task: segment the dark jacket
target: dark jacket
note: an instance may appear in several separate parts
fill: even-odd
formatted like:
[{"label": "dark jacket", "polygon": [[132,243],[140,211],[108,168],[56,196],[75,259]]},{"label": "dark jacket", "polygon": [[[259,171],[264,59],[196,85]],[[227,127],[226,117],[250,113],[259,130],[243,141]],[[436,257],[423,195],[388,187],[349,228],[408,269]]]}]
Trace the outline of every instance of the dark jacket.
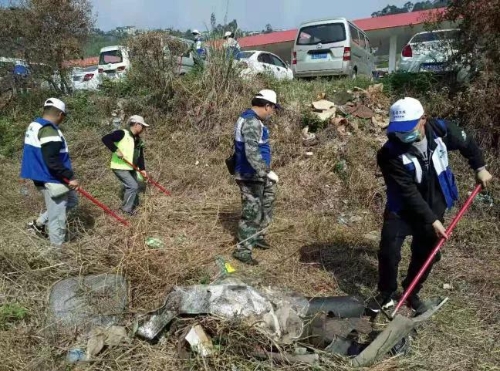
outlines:
[{"label": "dark jacket", "polygon": [[[404,144],[395,139],[390,139],[377,154],[377,162],[382,171],[388,192],[388,198],[397,198],[401,201],[400,210],[396,213],[401,217],[411,222],[430,224],[441,218],[449,204],[445,198],[434,164],[432,155],[437,146],[434,138],[441,138],[447,148],[447,152],[458,150],[469,162],[471,168],[476,171],[486,165],[481,151],[476,144],[472,137],[468,136],[465,131],[449,121],[430,119],[426,125],[426,136],[428,140],[429,165],[426,169],[423,159],[418,150],[412,144]],[[423,171],[420,184],[415,179],[415,174],[404,165],[400,156],[405,153],[409,153],[417,158]],[[386,206],[387,213],[395,211]],[[450,171],[452,183],[454,179]]]}]

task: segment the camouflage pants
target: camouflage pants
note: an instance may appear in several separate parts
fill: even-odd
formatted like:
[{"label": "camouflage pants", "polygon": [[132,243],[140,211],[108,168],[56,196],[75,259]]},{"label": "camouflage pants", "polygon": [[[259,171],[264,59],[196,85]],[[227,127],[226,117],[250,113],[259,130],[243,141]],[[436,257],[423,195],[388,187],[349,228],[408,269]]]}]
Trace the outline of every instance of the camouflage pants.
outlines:
[{"label": "camouflage pants", "polygon": [[241,218],[239,222],[237,236],[239,242],[236,250],[247,250],[251,251],[255,245],[256,241],[264,238],[265,232],[258,234],[258,232],[268,227],[272,219],[273,206],[276,196],[276,184],[267,179],[263,182],[253,181],[245,181],[237,180],[237,183],[241,190],[242,210]]}]

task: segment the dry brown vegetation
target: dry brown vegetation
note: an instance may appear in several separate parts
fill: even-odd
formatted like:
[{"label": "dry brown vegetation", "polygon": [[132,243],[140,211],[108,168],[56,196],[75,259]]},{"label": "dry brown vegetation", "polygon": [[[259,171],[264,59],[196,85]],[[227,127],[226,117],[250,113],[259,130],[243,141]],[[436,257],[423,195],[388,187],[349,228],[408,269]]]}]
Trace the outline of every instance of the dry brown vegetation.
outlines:
[{"label": "dry brown vegetation", "polygon": [[[255,344],[273,345],[253,329],[240,324],[222,322],[209,318],[198,319],[210,333],[223,339],[222,351],[214,359],[181,360],[177,351],[179,331],[194,319],[186,320],[158,345],[135,339],[130,345],[108,349],[95,362],[74,366],[64,365],[64,356],[75,343],[78,334],[58,336],[47,331],[45,317],[47,292],[55,282],[66,277],[100,273],[122,273],[130,283],[128,323],[130,329],[136,316],[158,308],[172,286],[212,282],[218,275],[215,256],[225,256],[237,269],[239,274],[257,283],[291,289],[306,296],[355,295],[367,298],[375,291],[377,276],[377,241],[372,238],[378,234],[384,202],[384,185],[376,165],[375,155],[385,135],[368,120],[357,121],[358,130],[349,129],[351,135],[341,136],[330,126],[318,132],[319,144],[311,148],[303,147],[301,133],[307,107],[321,92],[334,101],[344,97],[356,85],[350,80],[277,82],[270,80],[243,81],[235,77],[237,71],[221,58],[215,58],[203,75],[193,74],[180,78],[169,72],[169,62],[162,60],[158,35],[154,39],[138,38],[131,47],[151,49],[151,54],[135,65],[129,80],[98,93],[65,97],[72,114],[64,126],[78,178],[85,189],[115,209],[119,205],[117,181],[108,168],[109,153],[99,139],[112,128],[107,120],[120,99],[127,115],[142,114],[152,126],[145,135],[148,172],[172,192],[170,198],[148,187],[138,216],[131,219],[132,227],[127,230],[82,198],[78,212],[69,219],[72,240],[58,258],[48,252],[48,243],[27,233],[24,226],[43,207],[41,198],[31,184],[28,197],[20,194],[18,177],[23,133],[46,97],[43,92],[17,97],[2,109],[1,126],[0,209],[0,308],[15,304],[27,310],[27,315],[9,316],[0,325],[0,370],[147,370],[206,369],[231,370],[312,369],[305,366],[280,366],[248,357]],[[500,265],[498,251],[498,201],[492,208],[478,201],[460,224],[422,294],[448,296],[451,300],[419,334],[408,357],[387,359],[373,370],[495,370],[499,364]],[[239,191],[225,169],[224,160],[231,150],[233,125],[240,112],[248,106],[252,95],[262,88],[274,88],[286,110],[271,121],[274,170],[281,176],[274,220],[268,235],[273,249],[255,254],[261,264],[257,267],[244,266],[230,259],[240,208]],[[425,101],[429,112],[455,115],[466,110],[469,128],[475,129],[474,117],[485,119],[482,110],[475,111],[470,99],[450,100],[446,91],[414,93]],[[474,185],[473,176],[459,156],[453,156],[463,198]],[[349,369],[347,360],[325,357],[318,369]],[[157,237],[164,241],[164,248],[155,251],[144,244],[147,237]],[[391,100],[401,97],[397,90],[390,90],[393,95],[377,97],[385,110]],[[499,162],[493,152],[486,152],[492,173],[498,174]],[[499,197],[499,186],[494,184],[490,192],[494,199]],[[404,250],[403,277],[408,259],[408,249]],[[443,290],[444,282],[453,285],[453,291]],[[369,82],[355,82],[365,88]],[[478,138],[489,138],[479,131]]]}]

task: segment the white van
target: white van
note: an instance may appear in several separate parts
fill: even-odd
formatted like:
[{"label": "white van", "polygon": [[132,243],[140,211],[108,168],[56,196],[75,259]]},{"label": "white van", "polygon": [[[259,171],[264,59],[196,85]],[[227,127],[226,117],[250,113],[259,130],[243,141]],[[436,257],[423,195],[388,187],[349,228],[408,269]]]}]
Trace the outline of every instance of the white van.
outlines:
[{"label": "white van", "polygon": [[98,69],[99,75],[102,77],[106,77],[111,79],[120,78],[130,69],[131,65],[129,51],[127,47],[118,45],[114,46],[105,47],[100,50]]},{"label": "white van", "polygon": [[[177,41],[181,43],[185,46],[185,51],[182,55],[177,57],[177,61],[178,65],[177,73],[180,75],[184,75],[191,71],[194,67],[194,58],[192,50],[192,47],[194,43],[192,40],[181,38],[169,35],[168,38]],[[164,43],[164,47],[163,49],[166,57],[170,57],[170,50],[167,43]]]},{"label": "white van", "polygon": [[334,18],[303,23],[299,28],[292,53],[292,67],[295,77],[344,76],[355,78],[359,75],[365,75],[371,78],[375,68],[373,55],[368,37],[364,32],[355,25],[344,18]]}]

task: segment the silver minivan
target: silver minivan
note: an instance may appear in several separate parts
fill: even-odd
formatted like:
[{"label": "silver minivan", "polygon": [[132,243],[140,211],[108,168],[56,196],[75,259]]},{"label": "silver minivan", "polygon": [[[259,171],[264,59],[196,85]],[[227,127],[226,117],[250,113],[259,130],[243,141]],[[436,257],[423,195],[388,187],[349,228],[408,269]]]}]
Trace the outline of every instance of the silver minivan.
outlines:
[{"label": "silver minivan", "polygon": [[323,20],[311,21],[300,25],[292,53],[292,67],[295,77],[344,76],[355,78],[359,75],[373,76],[374,66],[374,58],[368,37],[361,29],[344,18],[332,18]]}]

